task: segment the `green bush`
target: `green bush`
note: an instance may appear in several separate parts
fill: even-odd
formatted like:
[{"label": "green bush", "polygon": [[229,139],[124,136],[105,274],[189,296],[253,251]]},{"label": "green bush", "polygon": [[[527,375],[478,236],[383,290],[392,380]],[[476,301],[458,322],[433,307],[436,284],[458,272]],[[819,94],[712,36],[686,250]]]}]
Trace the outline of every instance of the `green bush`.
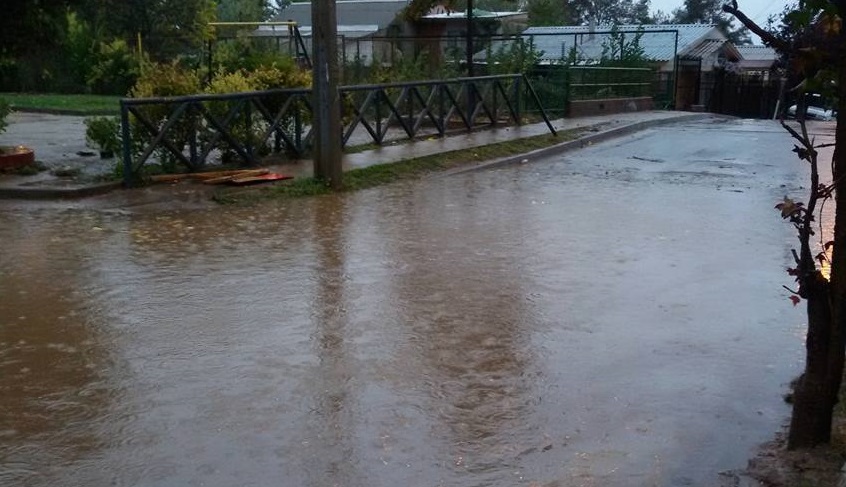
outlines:
[{"label": "green bush", "polygon": [[291,58],[282,58],[270,64],[259,66],[249,72],[247,76],[249,77],[254,87],[258,90],[283,89],[286,88],[306,88],[311,86],[312,82],[310,71],[299,69]]},{"label": "green bush", "polygon": [[[136,85],[130,90],[130,95],[135,98],[164,97],[198,94],[224,94],[287,88],[308,87],[311,83],[310,72],[300,69],[292,59],[276,55],[269,64],[262,65],[251,71],[244,69],[230,71],[220,68],[204,90],[200,88],[200,79],[196,72],[185,69],[177,63],[144,65]],[[271,148],[263,138],[270,125],[256,109],[248,119],[246,111],[241,110],[229,119],[229,126],[234,139],[241,145],[252,147],[258,154],[267,153]],[[194,110],[183,114],[178,122],[169,129],[167,138],[176,148],[184,149],[196,130],[200,141],[207,144],[215,138],[216,130]],[[174,107],[163,104],[136,107],[156,127],[164,126]],[[130,117],[132,136],[131,142],[133,153],[138,156],[152,137],[135,117]],[[221,123],[239,102],[226,100],[203,101],[204,108]],[[165,149],[158,149],[156,155],[165,172],[179,171],[178,159]],[[269,95],[262,100],[263,105],[274,115],[281,108],[287,99],[287,95]],[[236,153],[231,143],[222,138],[217,138],[214,148],[221,151],[224,162],[232,160]],[[293,110],[300,110],[301,118],[307,124],[308,117],[304,106],[293,105],[281,125],[293,128],[294,119]]]},{"label": "green bush", "polygon": [[89,117],[84,121],[86,128],[86,141],[89,147],[96,148],[105,153],[118,153],[121,147],[120,138],[120,123],[118,117]]},{"label": "green bush", "polygon": [[[242,69],[231,73],[218,73],[206,88],[205,92],[211,94],[223,94],[256,91],[254,81]],[[257,137],[261,128],[257,122],[257,117],[253,117],[249,124],[245,113],[242,109],[230,122],[229,126],[232,136],[242,145],[255,145]],[[231,110],[240,102],[236,101],[209,101],[204,103],[209,112],[219,120],[223,120]],[[223,162],[230,162],[235,156],[236,152],[230,143],[222,139],[218,143],[218,148],[222,151]],[[211,141],[214,131],[208,130],[203,135],[203,139]]]},{"label": "green bush", "polygon": [[67,29],[66,38],[62,45],[62,50],[68,66],[68,76],[72,79],[73,83],[81,87],[85,86],[91,67],[95,63],[94,48],[97,44],[94,33],[89,23],[83,20],[74,12],[68,12],[66,17],[67,23]]},{"label": "green bush", "polygon": [[[176,62],[166,64],[151,63],[142,66],[140,75],[135,85],[130,91],[130,97],[137,98],[182,96],[200,93],[200,79],[196,73],[183,67]],[[186,114],[168,131],[168,140],[179,149],[185,149],[192,135],[197,121],[197,114]],[[162,127],[167,120],[173,107],[165,104],[156,104],[137,108],[155,127]],[[131,117],[132,138],[131,143],[133,153],[140,154],[150,137],[148,132],[135,117]],[[175,172],[179,170],[178,159],[165,148],[160,148],[156,153],[160,163],[166,172]]]},{"label": "green bush", "polygon": [[504,74],[527,74],[538,64],[544,52],[537,49],[532,41],[524,41],[521,37],[513,41],[502,43],[495,49],[490,45],[487,50],[487,55],[489,74],[493,75]]},{"label": "green bush", "polygon": [[91,67],[86,80],[87,85],[93,93],[125,95],[136,82],[138,78],[140,69],[138,60],[126,42],[120,39],[116,39],[110,42],[100,42],[93,58],[94,63]]},{"label": "green bush", "polygon": [[[301,70],[291,58],[277,56],[268,64],[259,66],[253,70],[238,70],[228,73],[220,70],[205,91],[213,94],[236,93],[240,92],[309,87],[311,83],[311,75],[309,71]],[[260,154],[268,153],[270,148],[262,138],[269,127],[268,123],[256,113],[249,122],[242,111],[231,121],[232,133],[240,143],[251,146]],[[306,124],[310,117],[301,102],[296,102],[289,110],[288,115],[279,123],[290,132],[294,124],[294,111],[299,110],[301,120]],[[277,113],[287,101],[288,95],[280,94],[265,96],[262,100],[263,105],[273,114]],[[223,118],[234,105],[232,101],[207,102],[208,110],[218,118]],[[222,151],[224,161],[229,162],[236,153],[229,143],[221,141],[218,148]]]},{"label": "green bush", "polygon": [[6,129],[8,124],[6,119],[11,112],[11,108],[9,104],[4,99],[0,98],[0,133],[3,133]]},{"label": "green bush", "polygon": [[201,81],[195,72],[185,68],[176,62],[166,64],[148,63],[141,67],[140,74],[134,86],[130,91],[130,96],[135,98],[181,96],[200,93]]}]

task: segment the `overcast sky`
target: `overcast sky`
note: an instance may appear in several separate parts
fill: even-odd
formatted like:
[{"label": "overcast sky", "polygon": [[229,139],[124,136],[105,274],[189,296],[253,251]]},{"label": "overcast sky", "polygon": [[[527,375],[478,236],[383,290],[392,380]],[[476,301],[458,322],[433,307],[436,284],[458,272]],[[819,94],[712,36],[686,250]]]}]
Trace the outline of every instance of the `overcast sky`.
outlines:
[{"label": "overcast sky", "polygon": [[[753,20],[760,25],[764,26],[769,15],[774,14],[779,14],[784,8],[787,3],[785,0],[737,0],[739,9]],[[677,8],[683,3],[683,0],[651,0],[652,11],[661,10],[668,13]],[[753,34],[752,39],[755,44],[761,44],[760,40]],[[735,21],[735,26],[740,24]]]}]

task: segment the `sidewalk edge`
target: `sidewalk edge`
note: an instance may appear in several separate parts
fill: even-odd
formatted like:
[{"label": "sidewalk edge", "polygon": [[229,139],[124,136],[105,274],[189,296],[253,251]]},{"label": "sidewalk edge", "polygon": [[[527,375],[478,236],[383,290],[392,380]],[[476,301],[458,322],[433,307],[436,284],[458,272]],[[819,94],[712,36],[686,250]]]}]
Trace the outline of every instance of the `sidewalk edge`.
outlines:
[{"label": "sidewalk edge", "polygon": [[697,113],[631,123],[598,132],[551,146],[531,151],[526,153],[494,159],[469,167],[464,167],[442,173],[437,176],[449,176],[517,164],[527,160],[531,161],[535,159],[551,156],[586,147],[590,145],[632,134],[653,127],[675,123],[695,121],[719,117],[719,115],[708,113]]}]

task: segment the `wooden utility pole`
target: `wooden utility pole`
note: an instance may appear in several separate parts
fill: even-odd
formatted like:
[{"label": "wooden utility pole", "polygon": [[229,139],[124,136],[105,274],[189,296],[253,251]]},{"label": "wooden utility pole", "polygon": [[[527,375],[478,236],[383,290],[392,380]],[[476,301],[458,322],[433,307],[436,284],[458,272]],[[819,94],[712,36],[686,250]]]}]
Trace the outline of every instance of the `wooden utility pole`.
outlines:
[{"label": "wooden utility pole", "polygon": [[338,86],[337,29],[335,0],[312,0],[312,50],[313,70],[312,93],[314,144],[313,152],[315,177],[323,179],[334,189],[340,189],[342,182],[340,100]]}]

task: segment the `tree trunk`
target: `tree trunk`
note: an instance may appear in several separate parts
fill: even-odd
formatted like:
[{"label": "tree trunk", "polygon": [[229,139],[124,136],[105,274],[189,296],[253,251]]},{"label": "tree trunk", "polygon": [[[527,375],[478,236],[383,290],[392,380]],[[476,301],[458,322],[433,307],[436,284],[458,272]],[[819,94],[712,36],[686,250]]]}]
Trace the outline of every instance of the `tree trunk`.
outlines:
[{"label": "tree trunk", "polygon": [[844,369],[844,348],[846,344],[846,66],[840,66],[838,74],[838,110],[832,171],[835,191],[835,216],[830,278],[827,283],[821,274],[814,277],[807,293],[808,321],[808,332],[806,342],[807,359],[805,372],[798,382],[794,395],[794,405],[788,440],[788,449],[804,448],[826,443],[830,441],[833,409],[837,403]]},{"label": "tree trunk", "polygon": [[788,440],[788,449],[804,448],[826,443],[830,440],[832,414],[836,399],[830,392],[831,388],[830,375],[831,365],[830,358],[832,314],[829,304],[829,283],[817,271],[814,276],[808,279],[805,288],[807,304],[808,326],[806,341],[806,362],[805,371],[795,386],[793,408]]}]

